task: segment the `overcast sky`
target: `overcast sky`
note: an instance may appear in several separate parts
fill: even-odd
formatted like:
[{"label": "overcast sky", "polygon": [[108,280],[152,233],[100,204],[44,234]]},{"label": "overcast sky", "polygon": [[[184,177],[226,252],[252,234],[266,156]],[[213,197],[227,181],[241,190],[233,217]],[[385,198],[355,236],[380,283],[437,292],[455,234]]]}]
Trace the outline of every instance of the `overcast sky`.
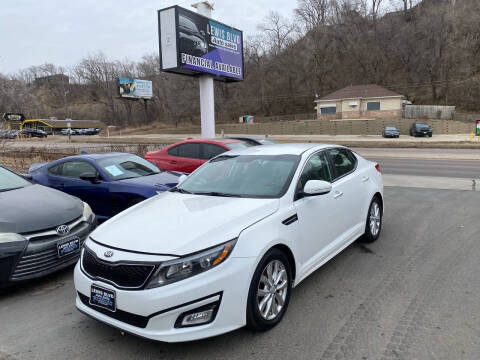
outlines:
[{"label": "overcast sky", "polygon": [[[146,54],[158,53],[158,31],[156,10],[176,4],[193,10],[190,5],[194,0],[43,0],[2,0],[0,27],[0,73],[7,74],[29,66],[50,63],[63,66],[75,65],[82,57],[102,51],[109,59],[120,60],[126,59],[137,60]],[[297,0],[216,0],[214,18],[244,31],[244,38],[257,32],[257,26],[270,10],[277,10],[285,16],[291,17]]]}]

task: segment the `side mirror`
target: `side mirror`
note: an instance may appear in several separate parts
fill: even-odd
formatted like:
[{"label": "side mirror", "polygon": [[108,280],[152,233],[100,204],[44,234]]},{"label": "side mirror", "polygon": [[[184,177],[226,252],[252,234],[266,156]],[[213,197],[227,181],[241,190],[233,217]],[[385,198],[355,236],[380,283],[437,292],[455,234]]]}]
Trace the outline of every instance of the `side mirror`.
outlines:
[{"label": "side mirror", "polygon": [[84,173],[80,175],[80,179],[82,180],[91,182],[92,184],[99,183],[97,174],[93,173]]},{"label": "side mirror", "polygon": [[332,191],[332,184],[328,182],[319,180],[309,180],[305,185],[303,190],[304,196],[312,196],[326,194]]},{"label": "side mirror", "polygon": [[187,179],[188,176],[186,174],[182,174],[178,179],[178,185],[180,184]]}]

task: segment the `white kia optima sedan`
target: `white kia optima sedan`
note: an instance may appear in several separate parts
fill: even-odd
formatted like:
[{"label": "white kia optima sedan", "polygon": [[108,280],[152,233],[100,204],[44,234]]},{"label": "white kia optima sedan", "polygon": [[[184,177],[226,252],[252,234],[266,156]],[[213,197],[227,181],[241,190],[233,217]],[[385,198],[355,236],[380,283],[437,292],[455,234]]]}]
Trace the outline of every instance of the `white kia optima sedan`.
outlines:
[{"label": "white kia optima sedan", "polygon": [[267,330],[279,323],[287,309],[292,289],[310,274],[357,239],[371,243],[379,237],[383,212],[383,184],[379,166],[340,146],[309,144],[279,144],[235,150],[219,155],[199,168],[175,188],[143,202],[123,212],[97,228],[85,243],[80,260],[75,269],[76,305],[80,311],[98,320],[127,332],[151,339],[170,342],[186,341],[213,336],[245,326],[258,330]]}]

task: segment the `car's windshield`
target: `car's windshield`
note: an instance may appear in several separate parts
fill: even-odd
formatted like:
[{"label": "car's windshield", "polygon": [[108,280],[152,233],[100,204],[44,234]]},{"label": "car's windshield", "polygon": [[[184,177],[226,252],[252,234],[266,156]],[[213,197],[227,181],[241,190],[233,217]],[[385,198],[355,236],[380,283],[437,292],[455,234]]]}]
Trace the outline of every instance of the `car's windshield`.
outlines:
[{"label": "car's windshield", "polygon": [[392,131],[396,131],[397,129],[394,127],[386,127],[386,130]]},{"label": "car's windshield", "polygon": [[97,163],[112,180],[121,180],[130,178],[134,178],[156,174],[160,173],[161,171],[157,166],[138,156],[134,155],[123,155],[102,159],[96,161]]},{"label": "car's windshield", "polygon": [[30,185],[32,184],[21,177],[17,175],[12,172],[0,167],[0,192],[2,192],[17,189]]},{"label": "car's windshield", "polygon": [[294,172],[301,157],[293,155],[277,155],[265,156],[248,155],[232,156],[224,155],[214,159],[204,165],[186,179],[178,188],[182,191],[191,193],[218,196],[229,196],[255,198],[277,198],[282,196],[287,190]]},{"label": "car's windshield", "polygon": [[418,123],[417,125],[416,123],[417,128],[422,129],[429,129],[429,125],[427,124],[422,123]]}]

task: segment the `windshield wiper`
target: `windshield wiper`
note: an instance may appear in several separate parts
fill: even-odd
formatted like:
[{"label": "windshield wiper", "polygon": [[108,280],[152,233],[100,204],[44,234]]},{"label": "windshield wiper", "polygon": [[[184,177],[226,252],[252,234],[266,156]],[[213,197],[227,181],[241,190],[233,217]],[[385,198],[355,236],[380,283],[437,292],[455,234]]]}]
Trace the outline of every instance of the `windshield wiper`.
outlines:
[{"label": "windshield wiper", "polygon": [[211,191],[213,192],[196,192],[193,194],[198,195],[212,196],[227,197],[241,197],[241,195],[235,194],[223,193],[219,192],[215,192]]},{"label": "windshield wiper", "polygon": [[192,192],[176,187],[174,187],[168,191],[173,192],[178,192],[184,194],[192,194]]},{"label": "windshield wiper", "polygon": [[4,192],[8,191],[15,190],[23,188],[23,186],[19,186],[21,187],[8,188],[4,189],[0,189],[0,192]]}]

